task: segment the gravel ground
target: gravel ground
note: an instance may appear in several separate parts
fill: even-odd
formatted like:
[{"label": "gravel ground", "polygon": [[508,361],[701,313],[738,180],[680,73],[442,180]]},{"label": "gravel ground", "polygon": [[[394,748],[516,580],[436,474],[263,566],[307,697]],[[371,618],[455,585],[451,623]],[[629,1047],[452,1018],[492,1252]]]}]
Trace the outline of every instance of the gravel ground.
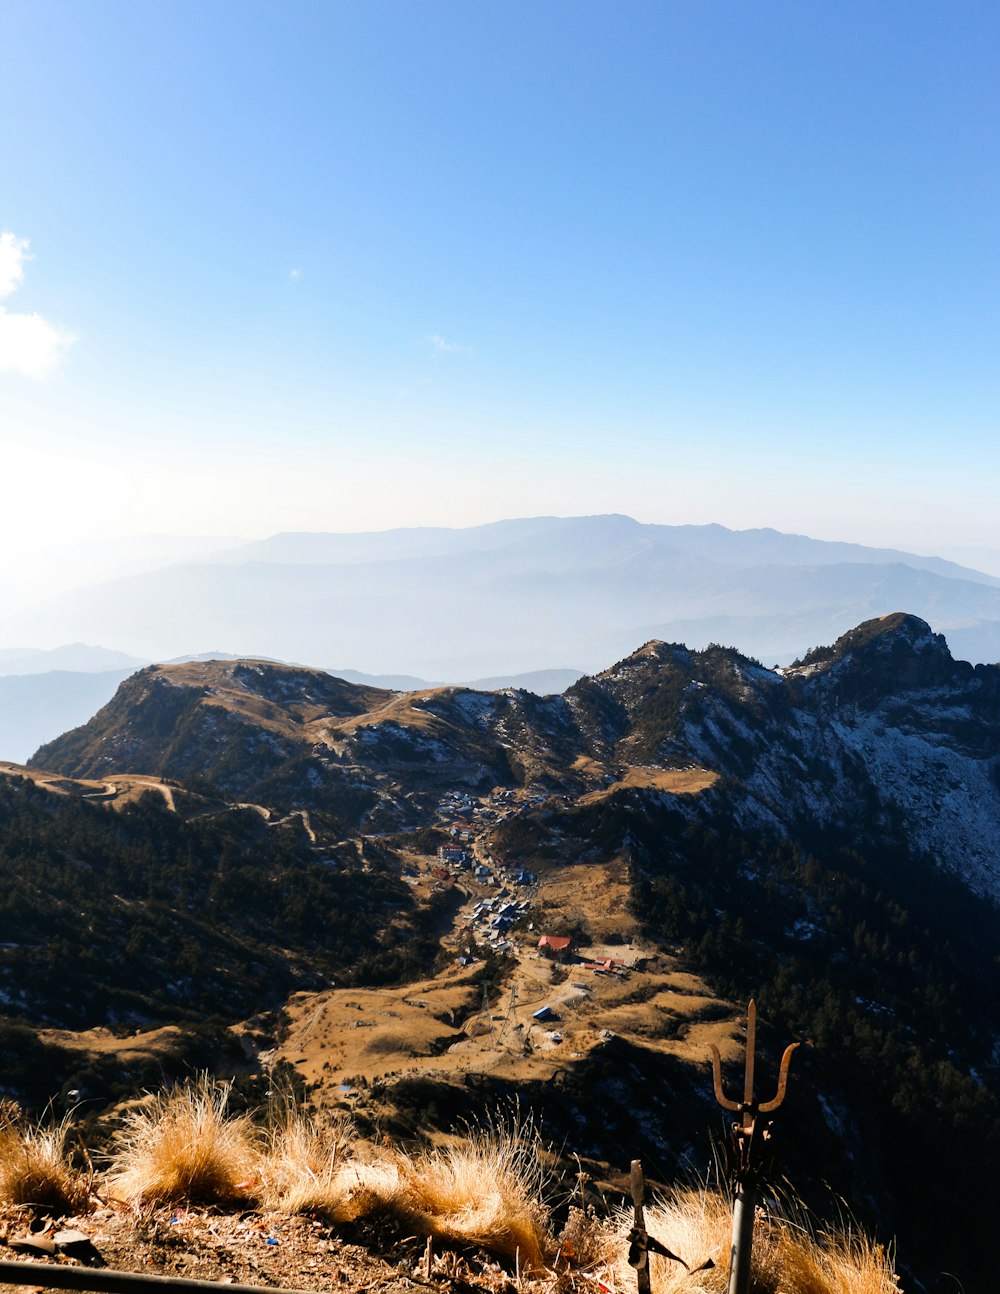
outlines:
[{"label": "gravel ground", "polygon": [[[183,1208],[146,1210],[140,1213],[125,1207],[103,1207],[83,1216],[55,1221],[37,1216],[25,1207],[0,1209],[0,1260],[36,1263],[78,1264],[79,1260],[57,1242],[61,1232],[71,1230],[86,1235],[100,1259],[89,1259],[118,1271],[309,1291],[383,1291],[387,1294],[412,1294],[422,1288],[457,1294],[483,1291],[487,1294],[513,1294],[517,1291],[555,1289],[554,1276],[538,1282],[519,1279],[483,1253],[445,1250],[432,1255],[430,1280],[427,1276],[425,1240],[373,1225],[347,1239],[345,1230],[311,1218],[256,1212],[237,1214]],[[26,1240],[41,1247],[36,1256],[20,1247]],[[3,1292],[24,1287],[0,1283]],[[56,1243],[55,1256],[41,1251]]]}]

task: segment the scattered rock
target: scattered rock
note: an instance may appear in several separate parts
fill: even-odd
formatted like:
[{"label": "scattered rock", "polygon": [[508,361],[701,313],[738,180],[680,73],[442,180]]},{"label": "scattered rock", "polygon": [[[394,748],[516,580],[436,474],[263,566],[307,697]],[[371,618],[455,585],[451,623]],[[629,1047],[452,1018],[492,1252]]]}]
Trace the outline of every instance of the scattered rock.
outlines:
[{"label": "scattered rock", "polygon": [[103,1257],[89,1236],[77,1230],[63,1230],[56,1233],[54,1237],[54,1244],[60,1252],[79,1261],[85,1265],[97,1267],[103,1267],[107,1265]]}]

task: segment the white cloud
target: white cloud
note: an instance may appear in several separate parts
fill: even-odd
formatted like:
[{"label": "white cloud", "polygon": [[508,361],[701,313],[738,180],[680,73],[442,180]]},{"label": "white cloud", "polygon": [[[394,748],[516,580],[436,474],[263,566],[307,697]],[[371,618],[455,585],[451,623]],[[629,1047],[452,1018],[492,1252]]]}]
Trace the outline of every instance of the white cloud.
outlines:
[{"label": "white cloud", "polygon": [[302,278],[302,271],[298,268],[293,268],[289,271],[288,278],[292,281],[296,281]]},{"label": "white cloud", "polygon": [[76,339],[73,333],[49,323],[38,314],[12,314],[0,306],[0,371],[16,372],[31,379],[42,380],[52,375],[58,367],[66,350]]},{"label": "white cloud", "polygon": [[453,342],[437,334],[433,334],[423,337],[423,343],[431,348],[436,353],[455,353],[470,354],[474,351],[472,347]]},{"label": "white cloud", "polygon": [[27,251],[28,239],[19,238],[11,232],[5,230],[0,236],[0,298],[5,297],[15,290],[24,279],[23,260],[31,259]]},{"label": "white cloud", "polygon": [[[14,372],[34,380],[43,380],[56,371],[67,349],[77,339],[70,331],[50,323],[37,313],[27,314],[12,313],[0,305],[0,371]],[[20,286],[24,277],[24,262],[30,259],[28,240],[17,236],[8,230],[0,233],[0,298],[8,296]]]}]

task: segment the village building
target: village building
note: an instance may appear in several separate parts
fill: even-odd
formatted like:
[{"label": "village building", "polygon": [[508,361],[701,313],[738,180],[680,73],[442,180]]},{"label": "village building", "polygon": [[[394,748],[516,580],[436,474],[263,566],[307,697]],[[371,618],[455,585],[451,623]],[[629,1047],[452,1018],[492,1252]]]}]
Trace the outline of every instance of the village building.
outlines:
[{"label": "village building", "polygon": [[544,934],[540,937],[537,945],[539,952],[556,960],[565,961],[572,955],[572,937]]}]

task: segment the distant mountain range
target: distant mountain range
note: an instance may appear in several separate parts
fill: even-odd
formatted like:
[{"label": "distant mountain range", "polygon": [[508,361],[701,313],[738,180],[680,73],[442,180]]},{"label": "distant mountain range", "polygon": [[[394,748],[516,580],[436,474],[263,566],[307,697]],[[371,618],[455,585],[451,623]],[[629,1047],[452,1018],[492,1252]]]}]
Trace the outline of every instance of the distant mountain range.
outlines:
[{"label": "distant mountain range", "polygon": [[954,655],[978,662],[1000,659],[1000,579],[938,558],[758,530],[734,532],[723,527],[646,525],[621,515],[519,519],[462,529],[431,528],[358,534],[284,534],[226,550],[208,560],[147,571],[60,595],[17,615],[7,635],[25,643],[105,642],[144,659],[171,659],[209,642],[229,642],[239,653],[377,673],[456,681],[560,667],[594,671],[625,654],[635,643],[652,637],[702,647],[713,641],[733,645],[767,663],[787,663],[816,643],[831,641],[859,621],[906,606],[946,636]]},{"label": "distant mountain range", "polygon": [[[255,657],[320,666],[350,681],[401,690],[461,682],[484,690],[513,685],[541,694],[561,692],[585,671],[596,672],[645,639],[733,645],[767,664],[787,664],[817,643],[831,641],[860,620],[906,605],[945,635],[953,655],[977,663],[1000,660],[1000,578],[940,558],[817,540],[770,530],[731,531],[721,526],[647,526],[624,516],[516,519],[464,529],[426,528],[355,534],[284,534],[57,595],[8,621],[7,641],[68,645],[0,648],[0,757],[22,760],[37,746],[82,722],[109,699],[124,674],[154,661]],[[204,643],[229,643],[227,651],[204,651]]]},{"label": "distant mountain range", "polygon": [[152,662],[147,659],[132,656],[116,650],[74,642],[48,650],[33,648],[0,648],[0,677],[42,675],[53,672],[93,674],[112,671],[132,671]]}]

